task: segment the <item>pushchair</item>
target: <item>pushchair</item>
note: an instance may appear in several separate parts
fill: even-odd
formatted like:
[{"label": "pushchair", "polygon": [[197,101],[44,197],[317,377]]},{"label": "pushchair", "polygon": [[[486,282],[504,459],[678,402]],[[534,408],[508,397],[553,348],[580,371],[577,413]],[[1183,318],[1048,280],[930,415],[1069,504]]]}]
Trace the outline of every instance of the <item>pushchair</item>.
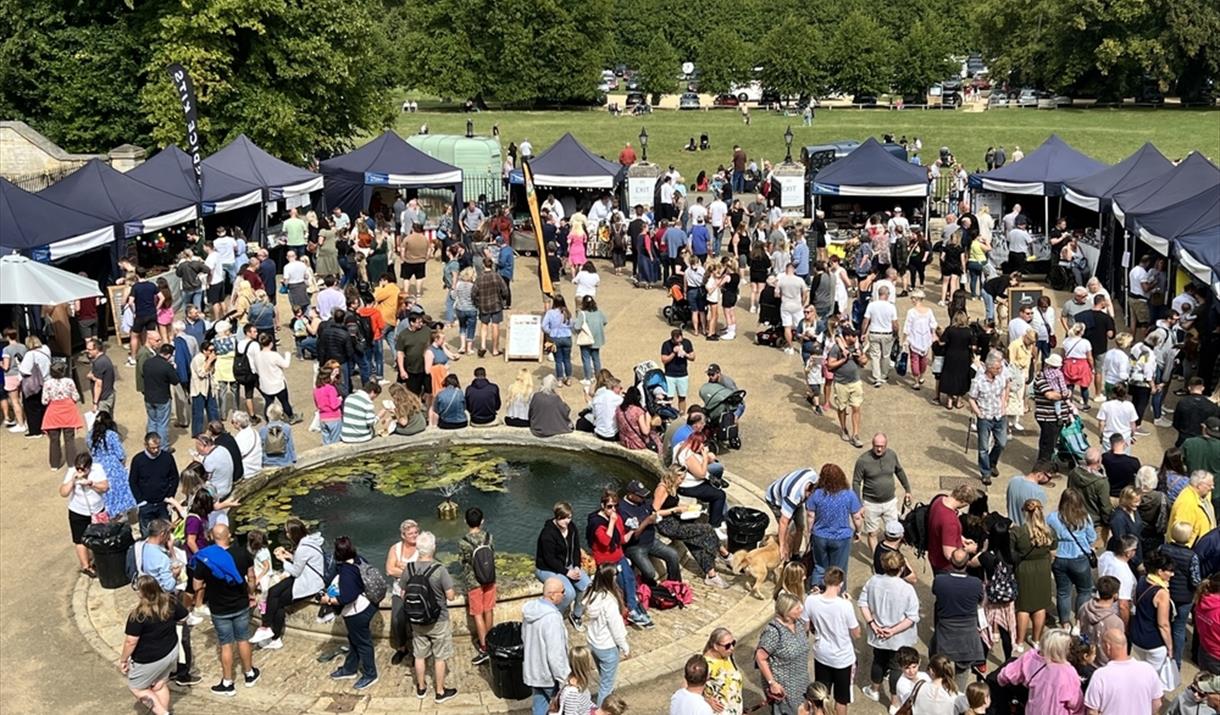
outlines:
[{"label": "pushchair", "polygon": [[640,392],[643,404],[649,415],[661,420],[660,431],[664,432],[669,423],[679,416],[677,409],[673,406],[668,391],[668,383],[663,371],[655,361],[645,361],[636,365],[634,369],[635,382],[633,387]]},{"label": "pushchair", "polygon": [[1086,452],[1089,447],[1087,436],[1082,419],[1078,416],[1073,416],[1071,420],[1060,429],[1057,447],[1057,461],[1060,467],[1060,471],[1065,473],[1074,469],[1084,461]]},{"label": "pushchair", "polygon": [[674,275],[665,281],[666,289],[671,298],[671,304],[663,308],[663,314],[668,324],[675,326],[682,327],[691,322],[692,312],[685,296],[684,279],[682,275]]},{"label": "pushchair", "polygon": [[737,413],[744,403],[746,390],[732,390],[718,383],[709,382],[700,389],[700,397],[703,402],[707,420],[706,441],[714,453],[722,453],[730,449],[740,449],[742,445],[737,422]]},{"label": "pushchair", "polygon": [[781,347],[783,342],[783,333],[780,306],[780,300],[773,286],[767,285],[760,293],[758,318],[759,326],[756,336],[756,344],[773,347]]}]

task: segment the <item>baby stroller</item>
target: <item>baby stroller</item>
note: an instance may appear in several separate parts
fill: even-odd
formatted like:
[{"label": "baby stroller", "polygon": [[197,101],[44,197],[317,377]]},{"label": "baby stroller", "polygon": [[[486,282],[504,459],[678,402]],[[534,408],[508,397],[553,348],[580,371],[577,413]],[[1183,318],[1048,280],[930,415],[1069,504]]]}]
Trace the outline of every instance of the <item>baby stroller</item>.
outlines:
[{"label": "baby stroller", "polygon": [[742,444],[737,423],[737,412],[744,403],[746,391],[740,390],[734,391],[718,383],[708,382],[700,391],[700,397],[703,402],[707,420],[706,439],[712,451],[719,454],[732,449],[740,449]]},{"label": "baby stroller", "polygon": [[1060,467],[1060,471],[1065,473],[1073,469],[1084,461],[1086,451],[1089,447],[1087,436],[1082,420],[1079,416],[1073,416],[1071,420],[1062,427],[1059,434],[1057,449],[1057,461]]},{"label": "baby stroller", "polygon": [[756,336],[756,344],[773,347],[781,347],[783,335],[782,323],[780,311],[780,300],[773,286],[767,285],[760,293],[758,318],[759,326]]},{"label": "baby stroller", "polygon": [[660,431],[663,432],[670,422],[678,417],[678,410],[672,405],[668,390],[668,383],[663,371],[655,361],[645,361],[636,365],[634,369],[635,382],[633,387],[641,393],[643,404],[649,415],[661,419]]},{"label": "baby stroller", "polygon": [[674,275],[665,281],[666,289],[671,298],[671,304],[663,308],[663,314],[668,324],[681,327],[691,322],[692,312],[685,296],[684,279],[682,275]]}]

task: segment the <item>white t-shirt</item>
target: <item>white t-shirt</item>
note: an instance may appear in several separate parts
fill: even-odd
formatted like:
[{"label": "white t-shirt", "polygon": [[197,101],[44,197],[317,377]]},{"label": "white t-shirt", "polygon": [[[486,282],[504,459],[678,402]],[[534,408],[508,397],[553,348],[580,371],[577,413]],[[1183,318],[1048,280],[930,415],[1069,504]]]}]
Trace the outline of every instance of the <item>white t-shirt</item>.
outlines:
[{"label": "white t-shirt", "polygon": [[218,255],[222,264],[231,264],[236,262],[236,243],[233,237],[229,236],[217,237],[213,242],[214,253]]},{"label": "white t-shirt", "polygon": [[249,477],[261,471],[263,460],[263,445],[259,432],[252,427],[246,427],[234,435],[239,451],[242,456],[243,470],[244,477]]},{"label": "white t-shirt", "polygon": [[308,272],[307,266],[299,260],[287,262],[282,271],[285,285],[292,285],[302,283],[307,280]]},{"label": "white t-shirt", "polygon": [[689,691],[684,688],[676,691],[671,698],[669,710],[669,715],[712,715],[713,711],[711,707],[701,695]]},{"label": "white t-shirt", "polygon": [[202,466],[208,474],[208,481],[215,491],[216,500],[222,500],[230,494],[232,490],[234,471],[233,459],[228,449],[222,446],[214,446],[211,452],[202,459]]},{"label": "white t-shirt", "polygon": [[209,269],[209,285],[216,285],[222,283],[225,278],[221,256],[218,252],[214,251],[208,254],[204,261]]},{"label": "white t-shirt", "polygon": [[1007,236],[1009,253],[1028,253],[1032,239],[1028,232],[1020,228],[1014,228],[1009,232]]},{"label": "white t-shirt", "polygon": [[1129,271],[1129,293],[1134,296],[1148,298],[1141,284],[1149,281],[1148,271],[1140,265],[1136,265]]},{"label": "white t-shirt", "polygon": [[1033,327],[1030,323],[1020,317],[1015,317],[1010,320],[1008,332],[1008,337],[1009,343],[1022,339],[1027,332]]},{"label": "white t-shirt", "polygon": [[1131,425],[1138,419],[1138,415],[1132,403],[1126,400],[1111,399],[1106,401],[1102,404],[1097,416],[1098,420],[1101,424],[1103,441],[1108,442],[1109,436],[1115,433],[1121,434],[1126,440],[1130,441],[1132,435]]},{"label": "white t-shirt", "polygon": [[1128,563],[1118,559],[1112,551],[1106,550],[1098,558],[1098,576],[1112,576],[1118,579],[1120,585],[1117,594],[1119,600],[1132,600],[1136,582],[1135,577]]},{"label": "white t-shirt", "polygon": [[816,661],[832,668],[846,668],[856,663],[856,657],[851,630],[859,627],[852,602],[840,597],[827,598],[823,593],[807,597],[802,615],[809,623],[814,634],[814,656]]},{"label": "white t-shirt", "polygon": [[892,333],[897,319],[897,312],[895,306],[887,300],[874,300],[869,303],[864,316],[869,323],[869,333]]},{"label": "white t-shirt", "polygon": [[909,234],[910,230],[910,225],[908,220],[903,216],[894,216],[888,220],[886,226],[888,233],[892,235],[896,233],[896,228],[901,227],[903,234]]},{"label": "white t-shirt", "polygon": [[[68,510],[79,515],[89,516],[106,509],[102,495],[93,489],[77,483],[68,497]],[[104,470],[99,462],[94,462],[86,479],[97,484],[103,484],[108,482],[107,477]],[[65,474],[62,484],[72,484],[78,475],[74,466],[70,466]]]},{"label": "white t-shirt", "polygon": [[674,191],[672,183],[665,183],[660,186],[659,196],[661,204],[668,204],[672,205],[673,201],[673,195]]},{"label": "white t-shirt", "polygon": [[623,401],[623,397],[610,389],[603,387],[598,390],[592,399],[590,404],[595,433],[603,437],[612,438],[616,436],[618,432],[615,416],[616,410]]},{"label": "white t-shirt", "polygon": [[597,288],[600,282],[600,274],[582,270],[577,272],[573,279],[573,283],[575,287],[575,297],[579,306],[579,299],[585,296],[596,296]]},{"label": "white t-shirt", "polygon": [[800,311],[803,296],[806,289],[804,281],[796,275],[789,275],[785,273],[778,278],[776,287],[781,299],[781,306],[784,310],[795,311]]},{"label": "white t-shirt", "polygon": [[[898,678],[895,690],[895,694],[897,697],[900,705],[907,701],[917,682],[931,683],[931,678],[926,672],[918,672],[914,681],[909,679],[903,675]],[[925,685],[921,690],[922,693],[929,686]]]},{"label": "white t-shirt", "polygon": [[691,224],[705,223],[708,211],[706,207],[696,202],[695,204],[688,207],[687,212]]},{"label": "white t-shirt", "polygon": [[710,223],[715,228],[720,228],[724,225],[724,221],[728,213],[728,207],[724,201],[717,199],[711,203],[708,208],[708,212],[710,216]]},{"label": "white t-shirt", "polygon": [[1102,359],[1102,370],[1104,383],[1114,385],[1127,380],[1130,370],[1130,359],[1126,352],[1120,348],[1115,347],[1105,352]]},{"label": "white t-shirt", "polygon": [[923,686],[916,697],[912,710],[913,715],[959,715],[968,709],[968,703],[963,693],[950,693],[939,684],[930,683]]}]

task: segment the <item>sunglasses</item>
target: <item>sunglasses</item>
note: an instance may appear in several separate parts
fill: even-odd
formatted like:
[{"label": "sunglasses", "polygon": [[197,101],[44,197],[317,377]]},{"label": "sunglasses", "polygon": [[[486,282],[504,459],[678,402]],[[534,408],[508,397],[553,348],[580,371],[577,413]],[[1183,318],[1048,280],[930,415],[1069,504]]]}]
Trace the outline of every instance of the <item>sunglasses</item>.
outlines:
[{"label": "sunglasses", "polygon": [[719,646],[726,649],[730,649],[735,647],[737,643],[736,639],[728,642],[719,644]]}]

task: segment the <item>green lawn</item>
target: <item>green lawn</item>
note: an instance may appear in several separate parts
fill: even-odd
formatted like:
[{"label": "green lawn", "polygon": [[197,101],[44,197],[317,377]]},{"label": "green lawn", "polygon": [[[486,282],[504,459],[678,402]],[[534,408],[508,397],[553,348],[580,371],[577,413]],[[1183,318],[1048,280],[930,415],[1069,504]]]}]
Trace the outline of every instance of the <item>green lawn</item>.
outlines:
[{"label": "green lawn", "polygon": [[[1089,109],[1069,110],[1002,109],[979,113],[906,110],[819,110],[812,128],[803,127],[799,116],[786,117],[778,113],[753,109],[751,126],[744,126],[736,110],[723,109],[706,111],[657,110],[644,118],[612,117],[605,111],[490,111],[469,115],[453,111],[422,111],[400,115],[395,128],[402,134],[413,134],[426,121],[432,133],[464,134],[467,116],[474,120],[476,134],[490,135],[493,123],[499,125],[503,146],[528,138],[538,154],[568,130],[592,150],[613,160],[627,140],[639,150],[637,138],[642,127],[648,128],[650,161],[677,166],[689,183],[702,168],[711,171],[728,160],[733,143],[741,144],[752,159],[784,160],[784,130],[790,125],[796,137],[793,146],[794,158],[799,158],[799,146],[843,139],[881,138],[884,133],[922,138],[925,160],[941,146],[948,146],[970,171],[982,166],[987,145],[1003,144],[1010,155],[1016,145],[1028,154],[1054,131],[1078,149],[1108,163],[1121,160],[1146,141],[1151,141],[1173,161],[1196,149],[1215,161],[1220,154],[1220,110],[1139,109]],[[681,150],[689,138],[708,132],[713,146],[712,152],[688,153]]]}]

